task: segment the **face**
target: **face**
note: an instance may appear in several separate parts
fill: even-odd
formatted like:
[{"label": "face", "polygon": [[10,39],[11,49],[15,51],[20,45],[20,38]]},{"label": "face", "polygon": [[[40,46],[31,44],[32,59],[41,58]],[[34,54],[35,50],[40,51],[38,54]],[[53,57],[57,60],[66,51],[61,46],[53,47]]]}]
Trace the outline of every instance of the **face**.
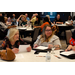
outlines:
[{"label": "face", "polygon": [[57,19],[59,20],[60,19],[60,15],[57,15]]},{"label": "face", "polygon": [[19,40],[19,31],[17,31],[13,38],[15,42],[16,41]]},{"label": "face", "polygon": [[25,14],[26,17],[28,17],[28,14]]},{"label": "face", "polygon": [[23,20],[21,21],[25,21],[25,17],[20,18]]},{"label": "face", "polygon": [[69,15],[68,20],[71,20],[71,17]]},{"label": "face", "polygon": [[47,38],[48,37],[52,34],[52,30],[50,26],[49,28],[48,25],[45,30],[45,34]]},{"label": "face", "polygon": [[13,17],[15,17],[15,14],[13,14]]}]

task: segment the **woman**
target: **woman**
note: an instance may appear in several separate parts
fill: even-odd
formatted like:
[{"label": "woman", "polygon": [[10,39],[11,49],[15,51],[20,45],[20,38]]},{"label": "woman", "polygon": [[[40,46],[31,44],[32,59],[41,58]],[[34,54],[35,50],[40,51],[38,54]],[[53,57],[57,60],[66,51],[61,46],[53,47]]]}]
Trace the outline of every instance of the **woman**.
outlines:
[{"label": "woman", "polygon": [[63,22],[60,17],[60,14],[57,14],[57,16],[54,21],[54,25],[55,23],[58,24],[63,24]]},{"label": "woman", "polygon": [[18,23],[21,17],[21,26],[28,24],[27,23],[27,21],[25,15],[20,15],[20,16],[17,20]]},{"label": "woman", "polygon": [[75,52],[75,30],[72,32],[72,36],[69,41],[70,44],[65,51],[67,51],[73,49]]},{"label": "woman", "polygon": [[[3,42],[1,46],[3,50],[4,49],[8,48],[13,49],[11,50],[15,53],[18,53],[19,49],[18,49],[20,44],[25,44],[22,39],[19,38],[19,32],[16,28],[13,28],[9,29],[6,37]],[[31,51],[31,47],[28,47],[27,50],[29,53]]]},{"label": "woman", "polygon": [[45,46],[49,48],[50,50],[51,48],[51,46],[52,48],[54,44],[56,48],[56,49],[60,49],[61,46],[59,38],[55,35],[54,36],[54,32],[52,30],[51,26],[46,24],[43,29],[43,30],[42,34],[38,36],[38,38],[34,44],[34,48],[38,46]]},{"label": "woman", "polygon": [[0,31],[1,35],[0,38],[2,38],[2,39],[6,36],[8,29],[15,27],[17,27],[15,25],[11,26],[7,26],[4,22],[4,17],[2,16],[0,16]]},{"label": "woman", "polygon": [[36,16],[36,20],[34,24],[34,26],[40,26],[44,23],[43,22],[40,17],[41,16]]},{"label": "woman", "polygon": [[45,17],[44,19],[44,23],[40,26],[33,26],[37,28],[40,27],[41,28],[41,32],[42,32],[45,25],[48,24],[51,26],[51,21],[50,23],[48,17]]},{"label": "woman", "polygon": [[71,16],[69,16],[68,19],[69,20],[65,22],[65,24],[70,26],[74,24],[73,23]]}]

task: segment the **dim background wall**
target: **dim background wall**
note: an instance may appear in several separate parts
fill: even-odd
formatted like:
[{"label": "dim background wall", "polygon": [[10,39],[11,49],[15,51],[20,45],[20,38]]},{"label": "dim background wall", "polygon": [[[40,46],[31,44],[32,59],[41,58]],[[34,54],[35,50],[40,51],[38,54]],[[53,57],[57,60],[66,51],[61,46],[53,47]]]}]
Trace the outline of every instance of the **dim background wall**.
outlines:
[{"label": "dim background wall", "polygon": [[[21,14],[25,15],[25,13],[27,13],[30,19],[34,13],[36,13],[38,12],[5,12],[10,16],[13,14],[17,15],[16,16],[17,19]],[[39,14],[40,13],[38,13],[38,14]]]}]

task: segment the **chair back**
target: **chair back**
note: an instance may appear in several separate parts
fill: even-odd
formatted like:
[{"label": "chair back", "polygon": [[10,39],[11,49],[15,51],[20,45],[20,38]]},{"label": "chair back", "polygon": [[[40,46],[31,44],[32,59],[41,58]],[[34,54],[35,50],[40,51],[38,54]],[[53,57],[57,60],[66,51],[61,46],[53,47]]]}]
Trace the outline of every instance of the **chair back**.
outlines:
[{"label": "chair back", "polygon": [[33,42],[36,41],[38,36],[41,29],[42,28],[35,28],[34,31],[32,42],[33,40]]},{"label": "chair back", "polygon": [[66,30],[66,42],[68,46],[69,42],[69,41],[72,36],[72,34],[71,30]]}]

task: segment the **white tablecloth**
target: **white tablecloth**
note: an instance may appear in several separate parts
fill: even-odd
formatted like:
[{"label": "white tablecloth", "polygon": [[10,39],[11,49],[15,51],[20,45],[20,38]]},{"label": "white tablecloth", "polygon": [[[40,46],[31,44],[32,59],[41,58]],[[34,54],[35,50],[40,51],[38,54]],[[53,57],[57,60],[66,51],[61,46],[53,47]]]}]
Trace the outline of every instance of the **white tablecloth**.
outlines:
[{"label": "white tablecloth", "polygon": [[[38,54],[34,54],[35,51],[32,50],[31,52],[28,52],[16,54],[16,57],[14,61],[10,61],[13,62],[46,62],[46,57],[36,57],[40,55],[43,56],[47,56],[45,55],[47,54],[42,52]],[[60,51],[63,51],[61,50],[55,50],[55,52],[54,50],[55,54],[51,54],[51,62],[75,62],[75,59],[69,59],[64,57],[60,55]],[[60,59],[59,59],[53,55],[56,55],[60,57],[62,58]],[[7,62],[9,61],[4,61],[0,59],[0,62]]]}]

